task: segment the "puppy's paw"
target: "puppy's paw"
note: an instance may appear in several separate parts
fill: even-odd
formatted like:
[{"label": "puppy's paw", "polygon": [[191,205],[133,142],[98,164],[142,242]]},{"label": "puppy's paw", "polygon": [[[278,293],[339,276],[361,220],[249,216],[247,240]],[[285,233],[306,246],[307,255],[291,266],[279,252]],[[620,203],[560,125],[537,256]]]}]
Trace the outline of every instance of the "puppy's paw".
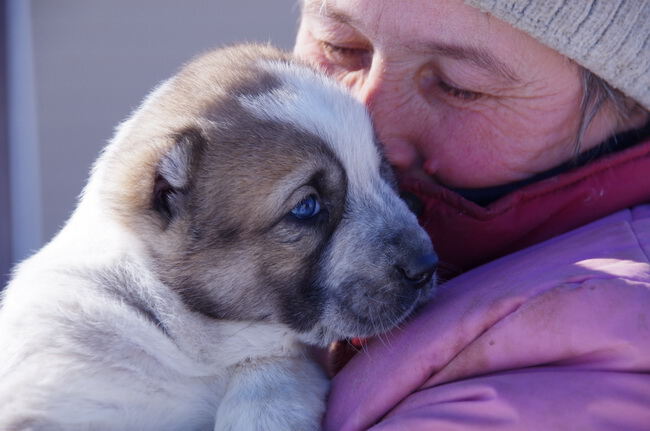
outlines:
[{"label": "puppy's paw", "polygon": [[239,366],[217,411],[214,431],[282,431],[293,430],[316,431],[321,430],[321,421],[325,406],[325,400],[329,383],[322,370],[315,364],[305,359],[285,359],[281,360]]}]

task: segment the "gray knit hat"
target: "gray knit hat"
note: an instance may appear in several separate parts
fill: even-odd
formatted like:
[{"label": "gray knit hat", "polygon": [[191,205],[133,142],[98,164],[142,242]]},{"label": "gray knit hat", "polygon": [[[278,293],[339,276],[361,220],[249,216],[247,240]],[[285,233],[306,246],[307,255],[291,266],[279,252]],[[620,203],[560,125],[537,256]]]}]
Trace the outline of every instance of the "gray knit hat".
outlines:
[{"label": "gray knit hat", "polygon": [[467,3],[493,15],[524,31],[539,41],[575,61],[606,81],[650,110],[650,0],[466,0]]}]

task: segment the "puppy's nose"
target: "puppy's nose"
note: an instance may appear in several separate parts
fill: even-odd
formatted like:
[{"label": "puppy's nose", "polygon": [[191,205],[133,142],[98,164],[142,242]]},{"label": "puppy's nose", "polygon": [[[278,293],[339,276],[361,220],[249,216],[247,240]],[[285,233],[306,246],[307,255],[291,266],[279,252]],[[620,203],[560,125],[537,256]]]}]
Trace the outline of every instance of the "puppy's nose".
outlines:
[{"label": "puppy's nose", "polygon": [[437,267],[438,261],[437,254],[431,253],[429,254],[422,255],[403,264],[397,264],[396,267],[397,271],[407,284],[417,289],[424,287],[430,280]]}]

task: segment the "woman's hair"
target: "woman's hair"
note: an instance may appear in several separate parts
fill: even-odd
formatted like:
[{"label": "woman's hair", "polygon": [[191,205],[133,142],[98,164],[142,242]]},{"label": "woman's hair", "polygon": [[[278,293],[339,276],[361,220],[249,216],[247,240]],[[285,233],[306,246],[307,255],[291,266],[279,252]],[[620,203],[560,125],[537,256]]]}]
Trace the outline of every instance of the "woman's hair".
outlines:
[{"label": "woman's hair", "polygon": [[598,112],[604,107],[608,106],[612,111],[616,117],[617,122],[615,127],[628,121],[637,114],[644,111],[648,114],[646,110],[638,103],[618,90],[614,88],[604,80],[585,68],[579,65],[582,89],[582,98],[580,106],[580,120],[575,142],[575,155],[579,154],[584,136],[586,130]]}]

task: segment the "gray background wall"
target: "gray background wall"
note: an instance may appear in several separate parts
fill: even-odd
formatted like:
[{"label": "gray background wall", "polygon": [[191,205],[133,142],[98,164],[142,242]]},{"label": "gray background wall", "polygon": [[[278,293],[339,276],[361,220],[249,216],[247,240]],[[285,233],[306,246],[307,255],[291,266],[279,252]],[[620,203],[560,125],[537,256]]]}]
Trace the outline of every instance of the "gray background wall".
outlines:
[{"label": "gray background wall", "polygon": [[[2,223],[11,227],[10,262],[20,260],[36,250],[56,233],[74,208],[75,199],[83,187],[90,165],[112,134],[114,128],[158,82],[173,74],[181,64],[201,52],[213,47],[240,41],[269,41],[288,50],[292,47],[299,11],[295,0],[5,0],[8,37],[9,105],[9,170],[11,221]],[[6,268],[0,267],[0,273],[6,274]]]}]

